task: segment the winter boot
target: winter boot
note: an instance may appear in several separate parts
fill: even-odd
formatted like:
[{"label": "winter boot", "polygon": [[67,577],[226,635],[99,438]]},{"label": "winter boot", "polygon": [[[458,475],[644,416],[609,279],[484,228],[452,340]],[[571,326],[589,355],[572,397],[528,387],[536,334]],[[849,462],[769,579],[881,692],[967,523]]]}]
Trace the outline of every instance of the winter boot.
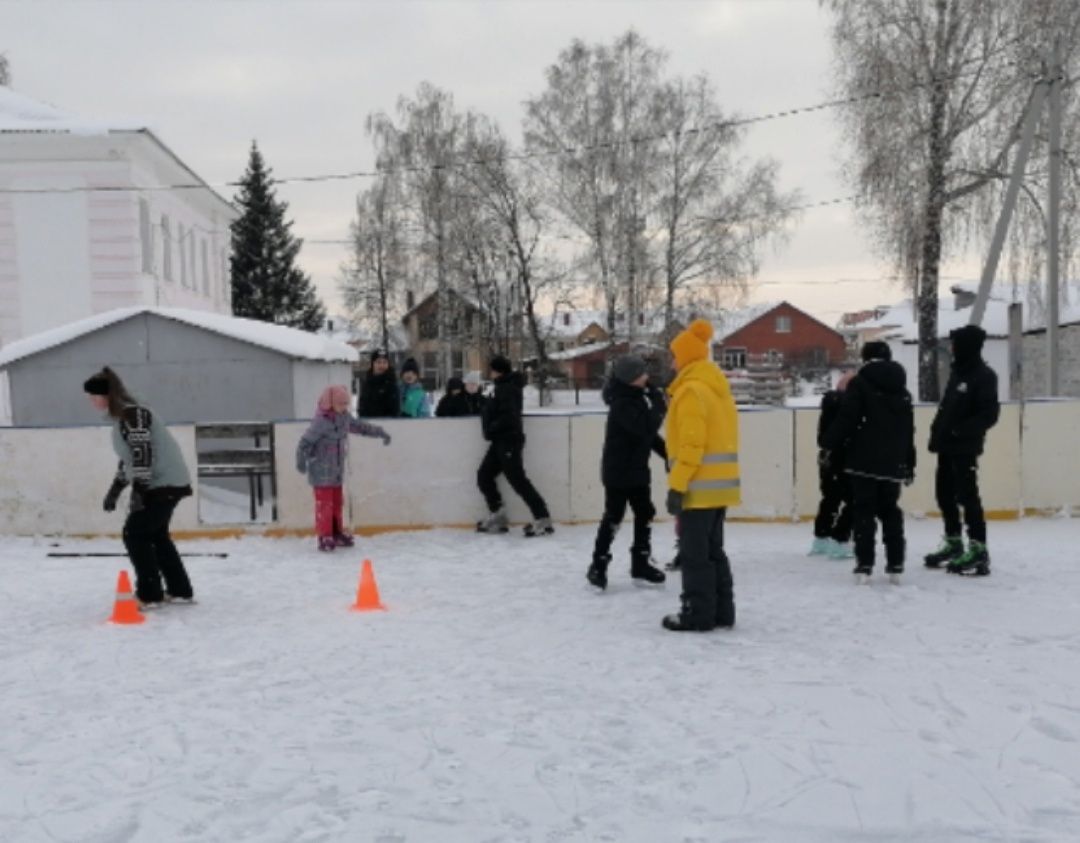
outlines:
[{"label": "winter boot", "polygon": [[662,627],[670,631],[685,631],[704,632],[711,631],[714,627],[712,624],[706,625],[693,622],[687,603],[684,598],[680,611],[678,613],[666,615],[662,620]]},{"label": "winter boot", "polygon": [[842,543],[835,540],[831,540],[831,545],[828,554],[829,558],[833,560],[845,560],[854,558],[854,551],[849,543]]},{"label": "winter boot", "polygon": [[607,582],[607,568],[612,558],[610,554],[594,554],[592,562],[587,572],[587,579],[590,584],[601,591],[606,590]]},{"label": "winter boot", "polygon": [[664,572],[655,566],[648,550],[631,550],[631,576],[635,583],[641,585],[662,585],[666,579]]},{"label": "winter boot", "polygon": [[523,533],[527,537],[535,537],[553,534],[554,530],[550,517],[543,517],[525,525]]},{"label": "winter boot", "polygon": [[336,547],[352,548],[355,544],[354,537],[350,534],[342,532],[338,532],[333,536]]},{"label": "winter boot", "polygon": [[333,552],[337,546],[337,544],[333,536],[320,536],[318,540],[318,550],[321,552]]},{"label": "winter boot", "polygon": [[810,556],[826,556],[830,555],[832,540],[826,537],[814,537],[811,547],[807,555]]},{"label": "winter boot", "polygon": [[873,564],[862,563],[858,563],[853,571],[854,579],[856,585],[868,585],[873,568]]},{"label": "winter boot", "polygon": [[986,576],[990,574],[990,560],[988,552],[984,544],[973,540],[969,542],[968,550],[958,557],[949,562],[946,570],[951,573],[974,576]]},{"label": "winter boot", "polygon": [[961,557],[964,553],[963,540],[959,537],[946,536],[937,550],[928,554],[924,558],[925,567],[936,569]]},{"label": "winter boot", "polygon": [[477,522],[476,528],[477,532],[484,533],[504,533],[508,532],[508,518],[504,507],[500,507],[499,509],[489,514],[487,518]]}]

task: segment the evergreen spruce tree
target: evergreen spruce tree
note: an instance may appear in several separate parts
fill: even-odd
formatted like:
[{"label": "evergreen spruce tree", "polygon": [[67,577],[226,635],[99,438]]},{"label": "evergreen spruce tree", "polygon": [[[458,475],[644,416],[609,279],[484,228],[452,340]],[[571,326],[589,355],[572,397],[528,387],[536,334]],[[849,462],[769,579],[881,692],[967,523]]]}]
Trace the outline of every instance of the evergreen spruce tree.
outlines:
[{"label": "evergreen spruce tree", "polygon": [[311,331],[319,330],[324,325],[325,311],[308,276],[293,264],[303,242],[290,233],[292,221],[286,219],[287,203],[276,198],[271,175],[256,145],[253,141],[248,165],[235,201],[242,213],[231,225],[232,252],[231,263],[232,300],[234,315]]}]

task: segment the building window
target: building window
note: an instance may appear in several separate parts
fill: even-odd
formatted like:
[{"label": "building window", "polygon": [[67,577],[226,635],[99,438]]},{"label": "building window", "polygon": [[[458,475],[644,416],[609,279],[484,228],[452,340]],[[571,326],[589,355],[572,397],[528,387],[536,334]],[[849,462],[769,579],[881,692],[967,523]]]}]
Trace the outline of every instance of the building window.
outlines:
[{"label": "building window", "polygon": [[433,340],[438,338],[438,322],[434,315],[429,315],[420,319],[418,331],[420,340]]},{"label": "building window", "polygon": [[776,333],[791,333],[791,317],[786,315],[784,316],[777,316],[775,325],[776,327]]},{"label": "building window", "polygon": [[142,251],[142,272],[146,274],[154,274],[153,233],[148,199],[139,198],[139,218],[140,236]]},{"label": "building window", "polygon": [[177,249],[179,253],[180,269],[180,280],[181,286],[188,287],[188,270],[187,253],[185,247],[185,241],[186,233],[183,224],[178,224],[177,233]]},{"label": "building window", "polygon": [[563,315],[563,326],[569,326],[570,322],[570,313],[566,311]]},{"label": "building window", "polygon": [[643,327],[645,323],[644,318],[644,314],[639,312],[638,317],[638,325]]},{"label": "building window", "polygon": [[778,365],[783,364],[783,352],[773,349],[769,349],[766,354],[766,358],[769,364]]},{"label": "building window", "polygon": [[422,356],[422,361],[423,369],[422,374],[425,376],[434,376],[438,370],[438,356],[437,352],[424,352]]},{"label": "building window", "polygon": [[161,220],[163,258],[163,264],[162,271],[164,279],[169,282],[174,281],[172,255],[172,237],[169,216],[163,215]]},{"label": "building window", "polygon": [[190,286],[192,290],[198,291],[198,284],[196,256],[195,227],[189,228],[188,245],[188,261],[190,273]]},{"label": "building window", "polygon": [[460,378],[464,376],[464,352],[460,350],[455,350],[451,352],[451,357],[452,369],[451,376]]},{"label": "building window", "polygon": [[722,354],[722,368],[726,370],[744,369],[746,366],[746,349],[733,347],[731,348],[724,348]]},{"label": "building window", "polygon": [[202,239],[200,243],[201,249],[201,259],[203,282],[203,291],[205,295],[209,296],[211,291],[211,284],[208,248],[206,240]]}]

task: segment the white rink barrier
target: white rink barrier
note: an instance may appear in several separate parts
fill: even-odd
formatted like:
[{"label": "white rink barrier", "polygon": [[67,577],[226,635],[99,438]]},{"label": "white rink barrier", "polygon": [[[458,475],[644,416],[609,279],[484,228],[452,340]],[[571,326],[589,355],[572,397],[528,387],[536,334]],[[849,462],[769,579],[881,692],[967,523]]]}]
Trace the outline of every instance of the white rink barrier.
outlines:
[{"label": "white rink barrier", "polygon": [[[389,448],[377,440],[352,436],[347,485],[347,518],[357,531],[472,525],[486,510],[476,486],[476,471],[486,449],[477,419],[380,420],[394,438]],[[0,428],[0,535],[117,535],[123,512],[103,513],[100,504],[117,466],[106,427]],[[984,502],[990,517],[1015,518],[1025,514],[1051,514],[1080,508],[1080,450],[1075,447],[1075,432],[1080,426],[1080,401],[1049,401],[1003,405],[1001,420],[991,433],[979,470]],[[732,519],[787,521],[812,517],[819,502],[816,433],[819,412],[812,409],[748,409],[740,412],[742,505],[731,512]],[[558,522],[596,522],[602,513],[603,495],[599,474],[605,415],[593,414],[527,416],[526,470]],[[295,470],[295,447],[307,424],[306,420],[275,424],[278,520],[272,524],[201,525],[193,498],[180,504],[172,525],[179,536],[234,535],[238,533],[303,534],[313,530],[313,495],[304,477]],[[913,515],[934,513],[934,458],[925,448],[934,407],[921,405],[916,412],[918,459],[916,483],[903,491],[902,506]],[[195,428],[185,425],[172,427],[195,478]],[[652,459],[654,499],[662,519],[665,482],[663,463]],[[529,517],[521,502],[500,479],[512,520],[522,522]]]}]

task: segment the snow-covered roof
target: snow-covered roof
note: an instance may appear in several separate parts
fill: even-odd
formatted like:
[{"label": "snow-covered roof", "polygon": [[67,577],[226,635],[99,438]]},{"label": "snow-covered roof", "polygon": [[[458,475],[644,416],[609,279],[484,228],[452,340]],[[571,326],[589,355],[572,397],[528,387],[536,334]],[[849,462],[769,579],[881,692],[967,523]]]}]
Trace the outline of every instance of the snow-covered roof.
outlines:
[{"label": "snow-covered roof", "polygon": [[69,342],[79,337],[142,314],[150,314],[207,330],[230,338],[275,351],[293,358],[321,361],[340,361],[353,362],[359,359],[358,352],[350,346],[322,335],[264,322],[209,312],[175,308],[151,307],[130,307],[109,311],[13,342],[0,348],[0,367]]},{"label": "snow-covered roof", "polygon": [[131,120],[113,120],[109,121],[86,119],[63,111],[56,107],[16,92],[0,85],[0,132],[21,133],[59,133],[93,135],[107,134],[112,131],[139,131],[146,128],[145,123]]},{"label": "snow-covered roof", "polygon": [[550,336],[565,338],[575,338],[594,323],[600,327],[605,328],[607,320],[605,312],[593,309],[566,309],[555,312],[547,319]]},{"label": "snow-covered roof", "polygon": [[780,302],[766,302],[726,311],[712,319],[714,331],[713,342],[719,342],[738,331],[780,305]]},{"label": "snow-covered roof", "polygon": [[558,352],[551,353],[547,355],[548,359],[558,361],[572,360],[610,348],[614,344],[611,342],[598,342],[577,347]]}]

